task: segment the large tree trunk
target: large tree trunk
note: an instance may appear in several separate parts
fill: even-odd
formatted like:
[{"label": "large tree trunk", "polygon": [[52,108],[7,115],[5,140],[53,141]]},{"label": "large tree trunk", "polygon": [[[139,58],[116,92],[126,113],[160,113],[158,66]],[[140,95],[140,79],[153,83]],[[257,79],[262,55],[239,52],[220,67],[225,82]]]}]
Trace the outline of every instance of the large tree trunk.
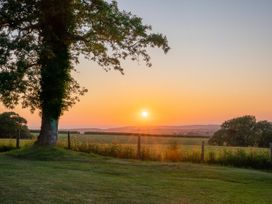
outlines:
[{"label": "large tree trunk", "polygon": [[43,46],[40,54],[41,74],[40,87],[41,85],[40,99],[41,103],[42,115],[41,131],[36,144],[43,145],[55,145],[57,141],[58,123],[59,117],[67,105],[65,101],[69,94],[69,84],[71,80],[70,72],[71,68],[70,60],[71,56],[69,50],[70,43],[69,40],[69,34],[68,30],[71,25],[72,16],[71,5],[72,0],[41,0],[41,14],[39,22],[41,26],[41,34],[43,42]]},{"label": "large tree trunk", "polygon": [[58,120],[53,118],[53,117],[48,116],[44,115],[42,117],[42,121],[40,134],[38,138],[37,144],[42,145],[51,146],[56,144],[57,143],[58,133]]}]

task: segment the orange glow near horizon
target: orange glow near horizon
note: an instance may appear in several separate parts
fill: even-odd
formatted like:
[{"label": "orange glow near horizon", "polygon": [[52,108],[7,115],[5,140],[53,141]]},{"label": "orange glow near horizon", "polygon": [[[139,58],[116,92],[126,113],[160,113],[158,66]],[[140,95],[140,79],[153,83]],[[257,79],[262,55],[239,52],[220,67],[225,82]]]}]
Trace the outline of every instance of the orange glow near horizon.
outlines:
[{"label": "orange glow near horizon", "polygon": [[[247,4],[241,1],[188,1],[172,0],[170,5],[169,1],[148,0],[150,1],[117,0],[121,9],[127,10],[142,17],[144,23],[152,25],[153,31],[165,34],[168,39],[171,49],[166,56],[158,49],[148,49],[153,67],[148,69],[140,58],[138,62],[126,60],[121,62],[124,69],[125,76],[116,71],[106,72],[94,62],[87,61],[83,56],[75,66],[79,73],[72,73],[76,80],[90,91],[85,96],[81,97],[79,102],[62,116],[59,124],[60,128],[74,128],[136,126],[220,124],[226,120],[243,115],[254,115],[259,120],[267,120],[272,121],[272,68],[272,43],[271,36],[272,32],[271,9],[272,1],[263,2],[251,1]],[[18,107],[14,110],[27,119],[31,128],[40,128],[40,118],[38,112],[31,114],[28,110]],[[0,102],[0,112],[9,111]],[[148,114],[141,115],[145,110]]]},{"label": "orange glow near horizon", "polygon": [[[257,120],[270,120],[272,113],[272,111],[264,107],[270,107],[269,101],[263,101],[259,100],[251,101],[247,98],[240,97],[240,102],[236,101],[235,98],[225,98],[217,99],[215,103],[213,97],[202,98],[202,95],[193,97],[189,95],[177,96],[175,98],[160,96],[150,96],[149,98],[145,97],[145,101],[141,100],[134,100],[130,97],[122,99],[122,104],[119,106],[119,101],[112,96],[106,95],[109,99],[105,100],[101,98],[97,98],[92,101],[89,93],[87,96],[83,97],[80,103],[76,105],[69,111],[64,113],[60,120],[60,128],[79,128],[100,127],[100,128],[124,126],[143,126],[166,125],[182,125],[205,124],[219,124],[228,119],[239,116],[249,114],[257,116]],[[37,113],[31,114],[28,110],[17,108],[14,110],[27,119],[31,128],[40,128],[40,118]],[[153,108],[141,108],[141,104],[148,104],[148,106]],[[255,106],[256,103],[263,104],[265,106]],[[106,102],[112,97],[111,103]]]}]

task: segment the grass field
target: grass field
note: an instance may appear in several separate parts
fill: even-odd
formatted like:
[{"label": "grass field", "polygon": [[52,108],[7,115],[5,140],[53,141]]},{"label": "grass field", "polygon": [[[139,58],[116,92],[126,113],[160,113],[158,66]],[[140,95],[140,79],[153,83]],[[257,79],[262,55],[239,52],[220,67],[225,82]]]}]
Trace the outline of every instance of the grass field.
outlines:
[{"label": "grass field", "polygon": [[[270,160],[269,150],[264,148],[242,147],[227,147],[211,146],[207,145],[208,138],[202,138],[192,137],[188,138],[184,137],[177,138],[165,137],[161,137],[141,136],[141,160],[166,161],[170,161],[175,162],[180,161],[201,162],[201,144],[203,140],[205,144],[204,162],[235,166],[268,169],[272,169],[272,164]],[[111,156],[119,158],[131,158],[133,159],[137,158],[137,137],[133,136],[123,136],[101,135],[73,135],[71,141],[71,146],[73,150],[90,153],[91,152],[107,156]],[[67,147],[67,137],[64,136],[60,137],[59,145],[63,147]]]},{"label": "grass field", "polygon": [[[198,163],[202,162],[226,165],[231,166],[243,167],[261,169],[272,169],[272,164],[270,159],[269,150],[264,148],[240,147],[230,147],[208,146],[207,143],[208,138],[199,138],[195,137],[187,138],[154,137],[148,136],[141,136],[141,151],[140,155],[142,160],[159,161],[172,161],[170,162],[186,161]],[[118,158],[135,159],[138,157],[137,152],[137,137],[133,136],[113,135],[79,135],[73,134],[71,137],[71,148],[76,151],[88,153],[94,153],[106,156],[110,156]],[[0,150],[6,151],[7,147],[15,147],[15,139],[11,140],[0,140],[0,146]],[[67,148],[67,134],[59,134],[58,147]],[[35,140],[21,140],[21,146],[28,146],[34,143]],[[205,143],[205,148],[204,161],[201,160],[201,144],[203,140]],[[3,144],[5,148],[1,148]]]},{"label": "grass field", "polygon": [[271,203],[272,197],[271,191],[272,187],[272,173],[266,172],[208,165],[185,163],[152,162],[131,160],[121,160],[90,154],[78,153],[61,149],[27,149],[0,154],[0,203],[28,203],[26,204],[37,203],[191,203],[240,203]]}]

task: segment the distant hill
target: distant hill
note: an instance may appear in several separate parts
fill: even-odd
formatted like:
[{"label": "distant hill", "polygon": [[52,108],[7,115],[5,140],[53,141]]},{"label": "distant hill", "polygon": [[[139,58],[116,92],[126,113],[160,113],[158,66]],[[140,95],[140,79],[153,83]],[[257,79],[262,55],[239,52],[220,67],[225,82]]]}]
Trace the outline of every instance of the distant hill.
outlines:
[{"label": "distant hill", "polygon": [[103,129],[97,128],[85,128],[73,129],[73,131],[78,131],[82,133],[87,132],[105,132],[118,133],[116,132],[125,133],[136,133],[151,134],[172,135],[177,135],[198,136],[211,136],[215,133],[214,132],[220,129],[220,125],[189,125],[185,126],[153,126],[143,127],[131,126],[112,128],[107,128]]}]

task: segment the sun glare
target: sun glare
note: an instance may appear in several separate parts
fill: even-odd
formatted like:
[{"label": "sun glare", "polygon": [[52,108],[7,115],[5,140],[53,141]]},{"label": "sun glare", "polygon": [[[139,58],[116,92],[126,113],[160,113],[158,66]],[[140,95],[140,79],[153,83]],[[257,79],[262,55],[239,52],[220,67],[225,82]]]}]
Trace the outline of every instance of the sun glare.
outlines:
[{"label": "sun glare", "polygon": [[149,115],[150,114],[146,111],[143,111],[142,110],[141,115],[143,118],[147,118]]}]

